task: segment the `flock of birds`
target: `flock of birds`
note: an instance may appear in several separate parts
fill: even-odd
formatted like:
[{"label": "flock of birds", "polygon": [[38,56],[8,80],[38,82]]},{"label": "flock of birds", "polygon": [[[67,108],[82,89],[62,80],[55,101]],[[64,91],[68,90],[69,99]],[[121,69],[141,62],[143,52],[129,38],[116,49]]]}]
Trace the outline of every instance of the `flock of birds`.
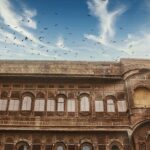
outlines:
[{"label": "flock of birds", "polygon": [[[76,51],[69,50],[65,51],[61,51],[58,49],[51,50],[47,48],[47,47],[43,45],[39,45],[40,52],[36,52],[36,49],[32,47],[32,43],[30,47],[30,50],[28,49],[29,50],[31,55],[37,55],[41,56],[43,52],[53,56],[53,57],[50,58],[57,59],[56,55],[57,56],[60,58],[65,56],[72,55],[76,58],[80,55],[80,51],[76,50]],[[49,41],[47,41],[46,33],[50,32],[49,31],[54,29],[55,30],[61,26],[57,23],[54,23],[53,26],[49,27],[48,26],[44,26],[39,29],[38,30],[39,36],[36,38],[42,43],[44,43],[49,45],[53,45],[53,43]],[[28,45],[26,42],[30,43],[28,42],[34,43],[34,41],[27,36],[24,37],[20,40],[20,37],[18,37],[18,33],[17,31],[13,31],[12,33],[13,37],[13,41],[12,45],[18,47],[16,48],[24,49],[24,54],[26,51],[26,46]],[[72,27],[68,26],[65,26],[64,29],[66,33],[67,37],[64,37],[64,41],[69,39],[70,42],[71,36],[73,36]],[[6,53],[11,53],[11,50],[8,50],[7,47],[9,47],[7,40],[9,40],[9,38],[6,34],[4,44],[4,48],[6,49]],[[73,40],[72,43],[73,45],[80,43],[88,42],[88,39],[83,37],[80,42],[78,41]],[[101,55],[103,55],[107,54],[107,51],[101,45]],[[5,30],[5,28],[9,28],[10,27],[9,23],[6,27],[6,25],[0,25],[0,29],[3,30]],[[92,60],[94,60],[95,56],[94,52],[93,54],[88,57]],[[22,20],[19,21],[23,22],[30,23],[30,20],[22,19]],[[100,42],[96,42],[92,45],[98,46],[102,44]],[[55,17],[59,16],[59,14],[58,12],[54,12],[53,14]],[[113,40],[111,41],[114,45],[115,44],[120,41]],[[22,44],[18,44],[14,41],[19,40],[23,43]],[[119,56],[116,57],[111,59],[114,59],[116,62],[119,58]],[[121,31],[125,30],[124,27],[120,27],[119,30]],[[89,29],[90,32],[95,32],[95,29],[91,29],[93,28]],[[128,49],[132,49],[133,45],[129,45]],[[91,17],[90,13],[85,16],[90,17]],[[61,48],[65,48],[63,44],[62,43]],[[41,21],[36,22],[40,25]],[[134,51],[131,53],[134,54]],[[18,28],[17,26],[14,28]],[[123,53],[123,51],[120,52]],[[101,0],[104,1],[106,0]]]}]

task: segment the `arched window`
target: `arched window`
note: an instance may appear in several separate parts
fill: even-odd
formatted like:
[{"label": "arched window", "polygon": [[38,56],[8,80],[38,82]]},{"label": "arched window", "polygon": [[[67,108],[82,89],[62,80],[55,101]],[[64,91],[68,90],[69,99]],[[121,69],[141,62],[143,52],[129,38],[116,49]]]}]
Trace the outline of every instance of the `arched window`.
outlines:
[{"label": "arched window", "polygon": [[81,97],[80,100],[80,111],[81,111],[85,112],[90,111],[90,106],[89,97],[85,95]]},{"label": "arched window", "polygon": [[55,146],[55,150],[65,150],[66,149],[64,144],[62,143],[57,143]]},{"label": "arched window", "polygon": [[68,99],[67,104],[67,111],[70,112],[75,112],[75,100],[73,99]]},{"label": "arched window", "polygon": [[101,98],[97,98],[95,101],[95,112],[103,112],[104,110],[104,106],[102,98],[100,97]]},{"label": "arched window", "polygon": [[83,143],[81,146],[81,150],[93,150],[92,145],[89,143]]},{"label": "arched window", "polygon": [[22,101],[22,105],[21,110],[24,111],[30,111],[31,109],[31,104],[32,98],[29,96],[24,96]]},{"label": "arched window", "polygon": [[16,144],[16,146],[17,150],[29,150],[29,145],[25,142],[20,142]]},{"label": "arched window", "polygon": [[114,145],[113,145],[111,149],[112,150],[119,150],[118,146]]},{"label": "arched window", "polygon": [[114,100],[112,99],[107,99],[107,112],[115,112],[115,107]]},{"label": "arched window", "polygon": [[65,109],[65,101],[64,97],[60,96],[59,96],[57,100],[57,111],[59,112],[63,112]]},{"label": "arched window", "polygon": [[56,150],[64,150],[64,147],[62,145],[58,145],[60,146],[57,146]]}]

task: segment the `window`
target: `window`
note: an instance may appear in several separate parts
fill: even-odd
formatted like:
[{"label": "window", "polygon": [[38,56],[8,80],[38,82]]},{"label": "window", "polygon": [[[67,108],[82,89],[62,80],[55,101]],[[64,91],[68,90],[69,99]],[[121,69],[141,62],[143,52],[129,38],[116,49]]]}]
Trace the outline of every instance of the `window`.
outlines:
[{"label": "window", "polygon": [[53,145],[46,144],[45,146],[45,150],[52,150],[53,149]]},{"label": "window", "polygon": [[81,150],[92,150],[92,145],[88,143],[84,143],[81,147]]},{"label": "window", "polygon": [[90,150],[92,149],[88,146],[86,145],[82,147],[82,150]]},{"label": "window", "polygon": [[108,99],[107,102],[107,112],[115,112],[115,107],[114,100],[110,99]]},{"label": "window", "polygon": [[139,146],[139,150],[146,150],[146,145],[143,141],[143,143],[140,143]]},{"label": "window", "polygon": [[35,144],[32,145],[32,150],[41,150],[41,145]]},{"label": "window", "polygon": [[14,144],[5,144],[5,149],[3,150],[13,150],[14,148]]},{"label": "window", "polygon": [[47,102],[47,111],[50,112],[54,112],[55,110],[55,100],[51,99],[48,99]]},{"label": "window", "polygon": [[64,98],[63,97],[59,97],[57,101],[57,111],[60,112],[64,111]]},{"label": "window", "polygon": [[56,150],[64,150],[64,147],[60,145],[61,146],[57,146]]},{"label": "window", "polygon": [[16,149],[17,150],[29,150],[29,145],[25,142],[19,142],[18,144],[17,142]]},{"label": "window", "polygon": [[89,111],[90,109],[89,102],[89,98],[86,96],[82,96],[80,100],[80,111]]},{"label": "window", "polygon": [[95,103],[95,111],[98,112],[103,112],[104,111],[104,107],[103,102],[102,100],[96,100]]},{"label": "window", "polygon": [[67,106],[67,111],[70,112],[75,112],[75,100],[73,99],[68,99],[67,103],[68,101]]},{"label": "window", "polygon": [[118,110],[118,112],[126,112],[127,109],[126,102],[125,100],[121,100],[117,102]]},{"label": "window", "polygon": [[6,99],[4,100],[1,99],[0,102],[0,111],[6,111],[7,107],[7,100]]},{"label": "window", "polygon": [[76,150],[77,149],[76,145],[68,145],[68,150]]},{"label": "window", "polygon": [[19,100],[13,100],[11,99],[9,103],[9,109],[8,107],[9,111],[18,111],[19,109]]},{"label": "window", "polygon": [[43,112],[45,108],[45,100],[43,99],[36,99],[35,102],[34,111]]},{"label": "window", "polygon": [[112,146],[111,150],[119,150],[118,146],[114,145],[115,146]]},{"label": "window", "polygon": [[25,96],[24,98],[23,96],[22,107],[21,109],[24,111],[28,111],[31,110],[31,102],[32,100],[30,96]]}]

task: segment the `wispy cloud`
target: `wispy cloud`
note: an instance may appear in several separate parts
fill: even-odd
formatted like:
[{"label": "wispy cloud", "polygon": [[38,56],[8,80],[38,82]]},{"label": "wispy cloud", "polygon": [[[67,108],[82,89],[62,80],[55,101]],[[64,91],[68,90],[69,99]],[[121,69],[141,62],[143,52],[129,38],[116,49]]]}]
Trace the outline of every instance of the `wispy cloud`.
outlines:
[{"label": "wispy cloud", "polygon": [[99,24],[99,35],[95,36],[97,35],[86,34],[84,35],[87,39],[92,40],[96,42],[100,42],[105,45],[110,41],[110,39],[114,37],[115,33],[115,27],[114,27],[117,16],[121,15],[126,9],[125,7],[121,7],[113,11],[109,12],[107,6],[108,8],[108,4],[109,0],[90,0],[87,2],[88,6],[88,7],[93,15],[98,18]]},{"label": "wispy cloud", "polygon": [[24,7],[23,9],[23,13],[18,14],[14,11],[13,4],[12,6],[9,0],[1,0],[0,3],[0,16],[3,20],[6,26],[9,26],[10,29],[16,32],[16,34],[23,35],[21,36],[26,37],[31,41],[36,44],[42,45],[46,45],[43,43],[34,35],[25,28],[26,27],[34,29],[36,29],[36,20],[35,22],[32,18],[37,14],[36,11],[37,10],[31,10]]},{"label": "wispy cloud", "polygon": [[65,44],[64,46],[64,40],[61,35],[60,37],[59,35],[57,42],[56,41],[56,46],[59,48],[64,48]]}]

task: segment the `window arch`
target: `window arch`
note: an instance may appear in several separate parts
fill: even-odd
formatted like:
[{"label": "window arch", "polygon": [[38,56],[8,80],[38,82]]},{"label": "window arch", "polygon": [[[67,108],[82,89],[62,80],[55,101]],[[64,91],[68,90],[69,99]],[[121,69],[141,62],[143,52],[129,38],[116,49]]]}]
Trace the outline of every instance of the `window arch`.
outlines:
[{"label": "window arch", "polygon": [[29,144],[23,141],[20,142],[16,144],[16,149],[19,150],[29,150]]},{"label": "window arch", "polygon": [[115,102],[116,98],[113,96],[108,96],[104,99],[106,99],[106,108],[107,112],[113,112],[111,113],[115,112]]},{"label": "window arch", "polygon": [[113,145],[111,149],[112,150],[119,150],[119,149],[117,145]]},{"label": "window arch", "polygon": [[21,110],[24,111],[30,111],[31,109],[32,97],[30,95],[27,95],[23,96]]},{"label": "window arch", "polygon": [[110,150],[122,150],[123,148],[122,144],[118,141],[113,141],[110,145]]},{"label": "window arch", "polygon": [[93,148],[92,144],[88,143],[83,143],[81,146],[81,150],[93,150]]},{"label": "window arch", "polygon": [[89,112],[90,110],[90,103],[89,96],[84,94],[81,96],[80,97],[80,111],[83,112]]},{"label": "window arch", "polygon": [[56,143],[55,148],[55,150],[66,150],[66,145],[65,147],[64,143]]}]

